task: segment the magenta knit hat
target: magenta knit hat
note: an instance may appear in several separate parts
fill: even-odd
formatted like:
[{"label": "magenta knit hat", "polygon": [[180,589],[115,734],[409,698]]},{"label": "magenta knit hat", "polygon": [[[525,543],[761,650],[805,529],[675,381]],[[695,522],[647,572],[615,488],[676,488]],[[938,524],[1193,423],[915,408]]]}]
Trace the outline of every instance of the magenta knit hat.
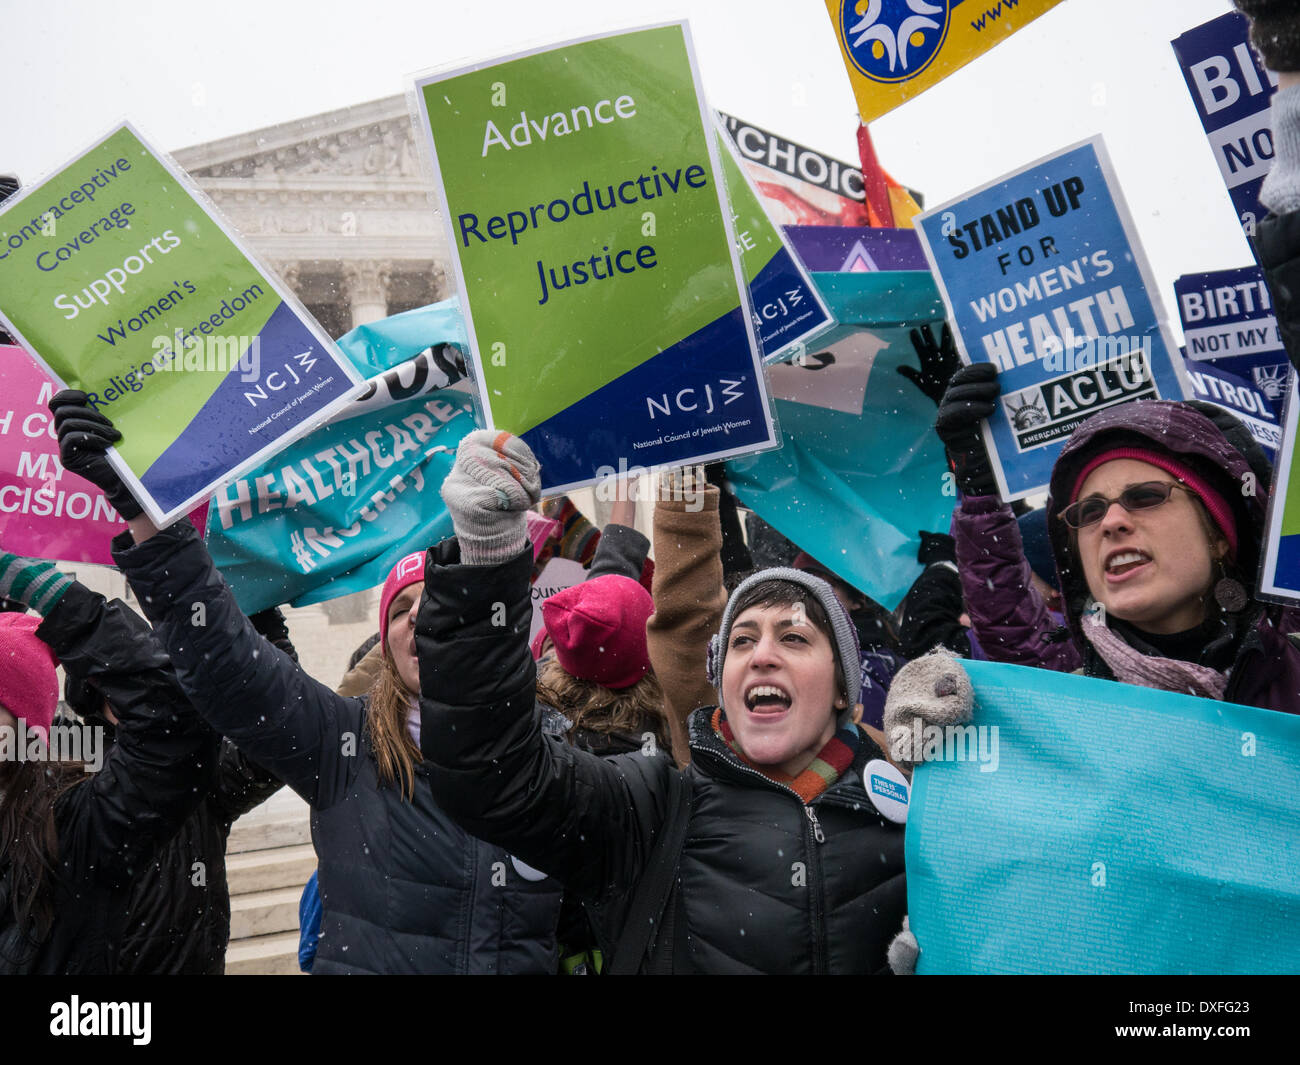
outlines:
[{"label": "magenta knit hat", "polygon": [[542,611],[546,632],[553,642],[559,664],[576,678],[592,681],[611,689],[627,688],[639,681],[650,669],[646,636],[646,622],[654,610],[652,597],[639,582],[621,575],[607,574],[564,589],[544,601]]},{"label": "magenta knit hat", "polygon": [[15,613],[2,613],[0,617],[0,704],[14,716],[23,720],[29,729],[38,730],[47,738],[58,702],[59,691],[56,673],[57,660],[48,645],[34,634],[42,619],[33,616]]},{"label": "magenta knit hat", "polygon": [[391,570],[383,586],[380,602],[380,638],[381,654],[387,658],[388,613],[392,602],[403,589],[413,584],[424,580],[425,552],[421,551],[404,556]]},{"label": "magenta knit hat", "polygon": [[1198,496],[1228,543],[1231,557],[1236,555],[1238,544],[1236,525],[1230,505],[1222,494],[1209,485],[1207,481],[1188,466],[1167,454],[1135,447],[1120,447],[1106,451],[1091,459],[1084,465],[1074,484],[1069,502],[1075,502],[1086,479],[1093,470],[1110,461],[1129,459],[1147,463],[1163,470],[1181,481]]}]

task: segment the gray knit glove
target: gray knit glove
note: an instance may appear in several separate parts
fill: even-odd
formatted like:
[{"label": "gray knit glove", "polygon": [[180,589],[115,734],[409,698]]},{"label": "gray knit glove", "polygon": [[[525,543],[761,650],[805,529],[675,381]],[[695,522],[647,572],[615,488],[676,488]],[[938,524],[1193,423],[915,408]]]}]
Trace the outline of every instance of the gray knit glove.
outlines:
[{"label": "gray knit glove", "polygon": [[920,952],[918,943],[909,926],[909,917],[904,915],[902,929],[891,942],[887,949],[887,961],[892,972],[896,975],[915,975]]},{"label": "gray knit glove", "polygon": [[42,615],[47,614],[74,583],[72,579],[63,574],[49,561],[27,558],[8,553],[0,553],[0,598],[7,598],[18,602]]},{"label": "gray knit glove", "polygon": [[883,718],[884,730],[889,746],[889,756],[894,762],[913,766],[923,762],[927,727],[942,727],[970,721],[974,698],[973,688],[958,659],[945,649],[937,649],[904,665],[893,678],[886,699]]},{"label": "gray knit glove", "polygon": [[1276,91],[1271,102],[1271,122],[1275,155],[1272,166],[1265,178],[1259,193],[1260,202],[1274,213],[1280,215],[1300,210],[1300,84]]},{"label": "gray knit glove", "polygon": [[476,430],[461,440],[452,470],[442,485],[441,494],[451,516],[460,547],[462,563],[474,565],[495,565],[509,560],[521,551],[527,542],[526,511],[540,499],[540,466],[527,444],[519,438],[503,431]]}]

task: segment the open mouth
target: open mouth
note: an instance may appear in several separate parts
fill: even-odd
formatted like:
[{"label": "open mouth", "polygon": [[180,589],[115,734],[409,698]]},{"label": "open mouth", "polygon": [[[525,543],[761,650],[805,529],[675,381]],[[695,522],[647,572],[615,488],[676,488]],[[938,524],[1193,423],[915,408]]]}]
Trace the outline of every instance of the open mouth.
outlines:
[{"label": "open mouth", "polygon": [[1111,555],[1107,560],[1105,566],[1105,572],[1108,577],[1118,577],[1123,576],[1148,563],[1152,560],[1150,556],[1141,551],[1133,550],[1124,550]]},{"label": "open mouth", "polygon": [[783,689],[777,686],[768,684],[762,684],[751,687],[745,694],[745,704],[748,710],[756,714],[773,713],[779,713],[789,709],[792,702],[790,695]]}]

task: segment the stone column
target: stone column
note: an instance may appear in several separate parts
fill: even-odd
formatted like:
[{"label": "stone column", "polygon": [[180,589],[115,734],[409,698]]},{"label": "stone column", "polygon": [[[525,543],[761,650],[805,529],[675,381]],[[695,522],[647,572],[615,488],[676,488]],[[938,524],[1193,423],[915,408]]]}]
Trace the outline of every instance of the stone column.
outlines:
[{"label": "stone column", "polygon": [[300,263],[296,261],[280,261],[273,264],[279,275],[294,294],[299,296],[300,272]]},{"label": "stone column", "polygon": [[350,303],[353,328],[384,318],[388,313],[388,287],[391,275],[391,262],[376,260],[360,260],[343,262],[343,273]]}]

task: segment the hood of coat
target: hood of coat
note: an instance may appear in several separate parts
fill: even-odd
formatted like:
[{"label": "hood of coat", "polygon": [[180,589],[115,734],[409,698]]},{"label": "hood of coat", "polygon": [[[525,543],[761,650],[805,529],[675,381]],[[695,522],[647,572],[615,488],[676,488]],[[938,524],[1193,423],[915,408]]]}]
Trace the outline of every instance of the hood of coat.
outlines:
[{"label": "hood of coat", "polygon": [[1070,530],[1056,515],[1071,502],[1070,495],[1081,471],[1091,458],[1113,448],[1128,446],[1164,452],[1192,468],[1222,494],[1232,508],[1238,535],[1237,571],[1248,592],[1254,587],[1265,525],[1268,489],[1267,468],[1259,469],[1228,438],[1218,424],[1189,404],[1171,401],[1142,401],[1113,407],[1090,417],[1075,430],[1053,468],[1047,505],[1049,533],[1069,628],[1081,648],[1087,646],[1080,622],[1090,596],[1081,563],[1070,545]]}]

